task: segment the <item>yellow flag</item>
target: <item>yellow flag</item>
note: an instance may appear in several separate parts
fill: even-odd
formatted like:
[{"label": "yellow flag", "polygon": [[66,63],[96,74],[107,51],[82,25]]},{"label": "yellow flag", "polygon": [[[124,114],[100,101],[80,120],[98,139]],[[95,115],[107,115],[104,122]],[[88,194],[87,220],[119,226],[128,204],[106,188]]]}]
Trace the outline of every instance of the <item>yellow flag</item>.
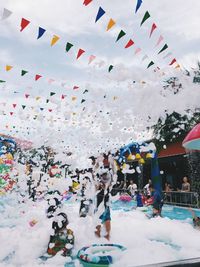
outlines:
[{"label": "yellow flag", "polygon": [[175,68],[178,69],[176,68],[180,68],[180,65],[178,63]]},{"label": "yellow flag", "polygon": [[76,99],[76,97],[74,95],[72,98],[72,101],[75,101]]},{"label": "yellow flag", "polygon": [[52,46],[61,38],[56,35],[54,35],[51,41],[51,46]]},{"label": "yellow flag", "polygon": [[36,96],[36,100],[40,100],[42,98],[38,96],[37,98]]},{"label": "yellow flag", "polygon": [[116,23],[112,18],[111,18],[108,23],[107,27],[107,31],[111,29]]},{"label": "yellow flag", "polygon": [[14,66],[6,65],[5,69],[6,67],[6,71],[10,71],[13,67]]}]

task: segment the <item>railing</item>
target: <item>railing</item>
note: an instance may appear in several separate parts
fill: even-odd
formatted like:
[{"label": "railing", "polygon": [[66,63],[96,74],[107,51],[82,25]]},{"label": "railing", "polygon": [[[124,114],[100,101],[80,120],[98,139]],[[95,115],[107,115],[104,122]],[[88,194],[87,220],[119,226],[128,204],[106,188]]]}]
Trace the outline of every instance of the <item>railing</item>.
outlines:
[{"label": "railing", "polygon": [[182,206],[190,207],[199,208],[199,198],[198,193],[194,192],[190,192],[176,191],[172,191],[168,192],[163,192],[164,196],[164,203],[167,204],[173,205]]},{"label": "railing", "polygon": [[[199,208],[199,198],[198,193],[194,192],[173,191],[167,192],[163,191],[164,203],[165,204],[180,206],[190,207],[195,208]],[[113,195],[117,194],[118,193],[128,193],[130,192],[126,189],[118,188],[113,188],[112,191]],[[140,190],[138,191],[142,192],[142,190]]]}]

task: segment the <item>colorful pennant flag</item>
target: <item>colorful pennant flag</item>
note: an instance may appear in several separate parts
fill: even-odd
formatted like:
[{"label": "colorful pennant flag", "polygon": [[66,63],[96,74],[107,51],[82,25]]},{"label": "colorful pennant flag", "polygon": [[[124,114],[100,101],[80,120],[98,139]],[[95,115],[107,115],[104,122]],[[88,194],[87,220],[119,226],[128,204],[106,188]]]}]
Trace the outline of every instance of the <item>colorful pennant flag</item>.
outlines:
[{"label": "colorful pennant flag", "polygon": [[16,108],[17,104],[13,104],[13,108]]},{"label": "colorful pennant flag", "polygon": [[84,1],[83,5],[87,6],[89,4],[94,0],[84,0]]},{"label": "colorful pennant flag", "polygon": [[162,35],[161,34],[157,42],[156,47],[160,44],[163,40],[164,39]]},{"label": "colorful pennant flag", "polygon": [[137,48],[135,51],[135,55],[139,53],[140,51],[141,53],[141,48]]},{"label": "colorful pennant flag", "polygon": [[25,109],[26,107],[26,105],[22,105],[22,109]]},{"label": "colorful pennant flag", "polygon": [[68,42],[66,45],[66,52],[68,52],[73,46],[74,45]]},{"label": "colorful pennant flag", "polygon": [[137,3],[135,13],[137,13],[137,12],[140,7],[142,3],[142,0],[138,0]]},{"label": "colorful pennant flag", "polygon": [[52,96],[56,94],[55,92],[50,92],[50,96]]},{"label": "colorful pennant flag", "polygon": [[55,80],[51,78],[48,80],[48,84],[50,84],[54,82]]},{"label": "colorful pennant flag", "polygon": [[7,81],[1,80],[0,79],[0,83],[5,83]]},{"label": "colorful pennant flag", "polygon": [[10,112],[11,117],[13,114],[13,112]]},{"label": "colorful pennant flag", "polygon": [[61,98],[61,99],[65,99],[66,95],[62,95]]},{"label": "colorful pennant flag", "polygon": [[31,22],[23,18],[21,20],[21,30],[20,28],[21,33],[29,24]]},{"label": "colorful pennant flag", "polygon": [[4,20],[8,18],[12,13],[11,11],[5,8],[4,7],[3,13],[1,19],[2,20]]},{"label": "colorful pennant flag", "polygon": [[166,43],[163,47],[158,53],[159,55],[161,53],[168,48],[168,45]]},{"label": "colorful pennant flag", "polygon": [[77,99],[74,95],[72,98],[72,101],[75,101]]},{"label": "colorful pennant flag", "polygon": [[88,92],[90,92],[86,89],[83,93],[84,94]]},{"label": "colorful pennant flag", "polygon": [[96,56],[92,55],[89,57],[88,65],[89,64],[93,63],[91,62],[95,60]]},{"label": "colorful pennant flag", "polygon": [[118,35],[117,40],[116,38],[116,42],[122,38],[122,37],[126,35],[126,33],[122,30],[121,30]]},{"label": "colorful pennant flag", "polygon": [[108,31],[117,23],[111,18],[109,21],[107,26],[107,30],[105,31]]},{"label": "colorful pennant flag", "polygon": [[106,13],[100,6],[95,20],[95,23]]},{"label": "colorful pennant flag", "polygon": [[10,65],[6,65],[5,69],[7,70],[5,71],[9,71],[14,67]]},{"label": "colorful pennant flag", "polygon": [[148,64],[147,69],[153,65],[154,65],[154,62],[152,61]]},{"label": "colorful pennant flag", "polygon": [[44,28],[40,27],[39,26],[38,35],[37,39],[41,38],[46,31]]},{"label": "colorful pennant flag", "polygon": [[151,38],[151,37],[153,33],[157,27],[155,23],[153,23],[152,26],[149,38]]},{"label": "colorful pennant flag", "polygon": [[174,58],[169,65],[173,65],[176,61],[176,59]]},{"label": "colorful pennant flag", "polygon": [[83,99],[81,100],[81,104],[85,102],[87,100]]},{"label": "colorful pennant flag", "polygon": [[35,74],[35,81],[39,80],[42,76],[37,74],[36,76]]},{"label": "colorful pennant flag", "polygon": [[74,90],[76,90],[80,88],[78,86],[74,86],[73,89]]},{"label": "colorful pennant flag", "polygon": [[56,43],[60,38],[59,36],[55,35],[53,35],[51,42],[51,46],[55,45]]},{"label": "colorful pennant flag", "polygon": [[23,76],[29,72],[25,70],[22,70],[21,72],[21,76]]},{"label": "colorful pennant flag", "polygon": [[82,49],[79,49],[79,50],[77,54],[77,58],[76,56],[77,59],[84,53],[86,52]]},{"label": "colorful pennant flag", "polygon": [[30,95],[29,94],[25,94],[25,96],[27,99]]},{"label": "colorful pennant flag", "polygon": [[49,112],[52,112],[52,109],[48,109]]},{"label": "colorful pennant flag", "polygon": [[175,68],[176,69],[180,68],[180,64],[177,64]]},{"label": "colorful pennant flag", "polygon": [[131,38],[125,46],[125,48],[127,48],[131,47],[134,43],[134,42]]},{"label": "colorful pennant flag", "polygon": [[141,27],[145,21],[149,18],[150,18],[150,15],[148,11],[147,10],[144,16],[140,25]]},{"label": "colorful pennant flag", "polygon": [[112,65],[110,65],[108,69],[108,72],[112,72],[110,71],[112,70],[114,66]]},{"label": "colorful pennant flag", "polygon": [[172,55],[172,53],[170,52],[166,54],[163,58],[164,59],[165,59]]}]

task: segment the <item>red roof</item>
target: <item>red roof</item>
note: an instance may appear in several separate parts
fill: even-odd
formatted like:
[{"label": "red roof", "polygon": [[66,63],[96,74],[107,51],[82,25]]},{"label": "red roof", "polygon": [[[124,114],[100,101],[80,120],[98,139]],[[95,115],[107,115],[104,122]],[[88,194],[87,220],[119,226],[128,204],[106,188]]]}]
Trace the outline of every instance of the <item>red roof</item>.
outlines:
[{"label": "red roof", "polygon": [[186,153],[185,149],[182,146],[182,142],[176,142],[178,143],[174,143],[167,145],[166,149],[162,149],[158,154],[158,158],[161,158],[173,156],[186,154]]}]

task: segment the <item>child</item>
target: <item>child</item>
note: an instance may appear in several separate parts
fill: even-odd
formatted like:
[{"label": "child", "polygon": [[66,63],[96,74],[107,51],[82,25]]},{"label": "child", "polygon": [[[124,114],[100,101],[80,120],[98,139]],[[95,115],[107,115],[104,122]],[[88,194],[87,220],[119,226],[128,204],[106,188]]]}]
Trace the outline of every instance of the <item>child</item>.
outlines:
[{"label": "child", "polygon": [[68,223],[69,225],[68,219],[66,214],[61,212],[62,213],[59,213],[54,221],[53,220],[52,226],[54,233],[54,234],[50,236],[50,240],[48,245],[47,254],[49,257],[54,256],[59,252],[62,252],[62,256],[70,256],[72,252],[72,250],[74,246],[74,238],[73,231],[67,228]]},{"label": "child", "polygon": [[196,216],[195,211],[194,213],[194,209],[193,211],[190,207],[189,210],[191,212],[193,219],[193,224],[196,229],[200,230],[200,217]]}]

